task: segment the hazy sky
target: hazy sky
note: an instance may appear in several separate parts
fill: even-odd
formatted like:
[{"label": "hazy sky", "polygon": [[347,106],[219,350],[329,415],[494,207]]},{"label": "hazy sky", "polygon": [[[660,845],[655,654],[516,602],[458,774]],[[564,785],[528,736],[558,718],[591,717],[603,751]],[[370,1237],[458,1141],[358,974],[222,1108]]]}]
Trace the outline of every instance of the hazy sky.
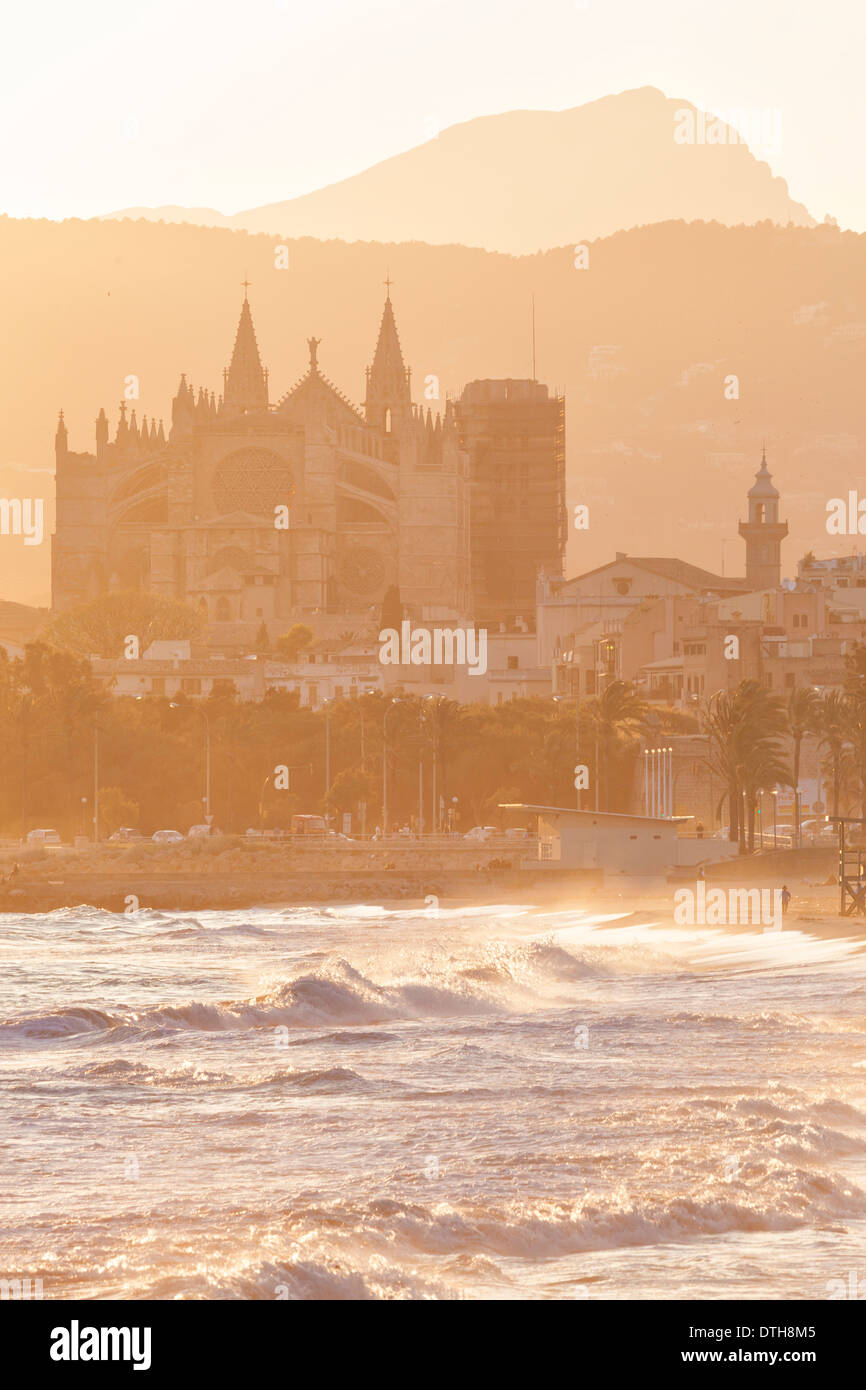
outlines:
[{"label": "hazy sky", "polygon": [[430,128],[513,108],[564,109],[622,89],[650,85],[723,114],[735,108],[781,111],[783,141],[772,167],[818,219],[830,211],[843,225],[866,230],[863,136],[866,128],[866,9],[860,0],[824,0],[818,7],[790,0],[510,0],[171,0],[77,0],[8,7],[2,28],[0,210],[15,216],[86,217],[132,205],[176,203],[230,212],[292,197],[338,179],[429,138]]}]

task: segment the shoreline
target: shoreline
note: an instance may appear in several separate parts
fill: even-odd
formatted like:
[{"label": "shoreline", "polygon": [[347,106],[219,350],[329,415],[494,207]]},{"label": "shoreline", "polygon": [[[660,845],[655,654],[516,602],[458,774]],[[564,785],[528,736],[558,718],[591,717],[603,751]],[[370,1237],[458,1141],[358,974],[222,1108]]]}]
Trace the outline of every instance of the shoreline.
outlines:
[{"label": "shoreline", "polygon": [[[416,911],[439,906],[451,910],[483,904],[511,904],[547,910],[585,910],[601,914],[659,916],[658,928],[673,926],[674,894],[679,884],[630,880],[601,882],[582,871],[463,869],[406,871],[380,870],[314,872],[309,870],[219,873],[184,868],[160,873],[131,867],[124,870],[72,872],[40,864],[38,876],[24,865],[12,885],[0,885],[0,914],[34,915],[84,907],[132,916],[136,910],[173,913],[290,907],[308,904],[324,908],[331,904],[379,906],[392,910],[404,907]],[[866,918],[839,916],[837,885],[798,884],[791,875],[792,903],[783,928],[823,939],[861,937],[866,945]],[[706,924],[706,928],[740,934],[757,930],[753,924]]]}]

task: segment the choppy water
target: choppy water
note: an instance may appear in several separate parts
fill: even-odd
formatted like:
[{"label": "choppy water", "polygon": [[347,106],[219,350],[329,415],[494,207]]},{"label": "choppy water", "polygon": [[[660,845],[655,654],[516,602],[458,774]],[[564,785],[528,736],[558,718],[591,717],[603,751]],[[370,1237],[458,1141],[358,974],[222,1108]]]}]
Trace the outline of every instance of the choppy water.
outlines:
[{"label": "choppy water", "polygon": [[0,916],[0,1277],[42,1278],[45,1298],[536,1298],[827,1298],[829,1281],[866,1277],[866,959],[852,941],[820,942],[794,931],[751,935],[493,906],[439,914],[355,908],[117,915],[85,908],[39,917]]}]

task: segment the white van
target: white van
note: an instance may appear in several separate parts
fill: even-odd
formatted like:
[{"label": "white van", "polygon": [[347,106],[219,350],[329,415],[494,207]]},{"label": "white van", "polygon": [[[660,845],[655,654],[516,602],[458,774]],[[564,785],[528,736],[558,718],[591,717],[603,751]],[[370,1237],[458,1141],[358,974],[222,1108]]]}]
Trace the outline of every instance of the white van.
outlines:
[{"label": "white van", "polygon": [[26,842],[30,844],[54,845],[59,846],[62,842],[59,832],[55,829],[33,829],[26,835]]}]

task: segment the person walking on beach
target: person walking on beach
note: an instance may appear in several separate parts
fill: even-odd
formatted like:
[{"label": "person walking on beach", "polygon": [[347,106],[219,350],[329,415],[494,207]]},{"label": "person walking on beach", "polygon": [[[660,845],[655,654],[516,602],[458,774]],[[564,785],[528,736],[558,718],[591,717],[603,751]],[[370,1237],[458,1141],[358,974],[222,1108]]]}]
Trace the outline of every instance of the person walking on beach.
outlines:
[{"label": "person walking on beach", "polygon": [[782,885],[781,898],[783,915],[787,915],[788,908],[791,898],[791,894],[786,885]]}]

